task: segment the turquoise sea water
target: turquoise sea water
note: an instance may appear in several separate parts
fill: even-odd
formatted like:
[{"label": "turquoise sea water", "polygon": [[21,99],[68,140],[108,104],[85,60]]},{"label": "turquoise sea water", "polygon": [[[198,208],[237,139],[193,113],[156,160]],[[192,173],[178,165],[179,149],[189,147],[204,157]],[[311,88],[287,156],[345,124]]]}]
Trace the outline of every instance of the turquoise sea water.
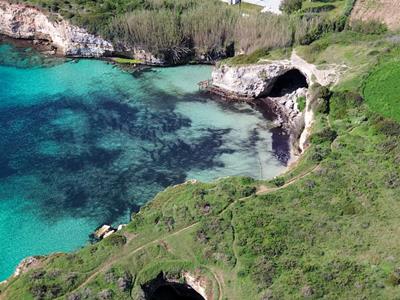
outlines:
[{"label": "turquoise sea water", "polygon": [[9,276],[20,260],[27,256],[74,250],[87,243],[89,234],[100,224],[128,222],[131,211],[137,209],[165,187],[193,178],[206,181],[229,175],[246,175],[266,178],[278,175],[285,167],[285,163],[277,159],[268,122],[261,113],[244,104],[224,104],[199,93],[197,82],[210,78],[211,68],[207,66],[188,66],[172,68],[154,69],[134,76],[102,61],[90,60],[68,61],[43,57],[34,53],[31,49],[18,49],[4,43],[0,49],[0,281]]}]

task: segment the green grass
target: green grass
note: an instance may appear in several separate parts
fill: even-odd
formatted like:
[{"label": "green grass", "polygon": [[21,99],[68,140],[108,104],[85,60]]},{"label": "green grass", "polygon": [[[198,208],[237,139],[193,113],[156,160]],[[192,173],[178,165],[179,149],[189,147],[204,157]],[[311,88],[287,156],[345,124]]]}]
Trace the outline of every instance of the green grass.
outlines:
[{"label": "green grass", "polygon": [[261,6],[249,3],[243,2],[242,2],[239,4],[234,5],[237,6],[239,10],[243,13],[259,13],[264,8]]},{"label": "green grass", "polygon": [[304,13],[324,13],[329,15],[330,16],[334,17],[338,16],[343,13],[343,11],[345,6],[346,0],[332,0],[328,1],[303,1],[302,7],[301,11]]},{"label": "green grass", "polygon": [[304,111],[304,110],[306,106],[306,99],[303,95],[301,98],[300,96],[297,100],[297,103],[299,111],[302,111],[300,112]]},{"label": "green grass", "polygon": [[135,59],[121,58],[117,57],[112,59],[113,61],[119,64],[139,64],[144,63],[141,60]]},{"label": "green grass", "polygon": [[[396,122],[398,113],[385,108],[394,106],[399,91],[396,85],[400,70],[396,63],[399,51],[396,45],[391,45],[381,36],[368,36],[345,32],[324,37],[316,50],[315,45],[299,48],[299,52],[315,55],[313,59],[320,64],[345,63],[350,70],[333,90],[333,94],[329,101],[329,113],[318,113],[314,122],[312,143],[295,167],[281,176],[281,180],[259,181],[244,177],[224,178],[211,183],[190,183],[168,188],[159,194],[138,213],[120,234],[126,236],[126,244],[121,238],[107,239],[73,253],[51,255],[38,268],[10,281],[6,286],[0,287],[0,295],[8,299],[33,299],[33,293],[43,292],[42,299],[63,299],[73,291],[80,294],[90,293],[89,298],[96,298],[104,290],[111,291],[115,299],[137,299],[141,291],[141,285],[161,272],[179,276],[184,271],[192,272],[204,278],[209,292],[224,299],[303,299],[307,290],[311,299],[397,299],[400,292],[400,276],[398,270],[400,263],[400,246],[398,242],[400,223],[398,216],[400,209],[400,125]],[[117,280],[128,273],[132,284],[131,291],[120,291]],[[272,188],[267,194],[255,194],[255,188],[262,186]],[[365,103],[360,94],[364,85]]]},{"label": "green grass", "polygon": [[371,109],[380,113],[384,116],[395,120],[400,121],[400,86],[399,82],[400,76],[400,66],[398,61],[381,64],[369,77],[366,82],[364,90],[364,95],[367,102]]},{"label": "green grass", "polygon": [[391,43],[386,39],[387,34],[377,35],[364,34],[346,30],[339,33],[330,33],[318,40],[307,46],[300,46],[296,47],[297,53],[309,62],[315,64],[320,68],[331,67],[333,64],[337,66],[338,71],[342,73],[341,78],[341,84],[335,89],[350,90],[360,90],[364,84],[365,80],[371,69],[374,69],[382,57],[386,57],[385,59],[396,56],[398,45]]},{"label": "green grass", "polygon": [[252,53],[247,55],[243,54],[222,60],[219,64],[224,64],[232,66],[239,65],[246,65],[258,63],[262,60],[270,60],[289,59],[292,49],[290,48],[279,48],[277,49],[269,50],[265,49],[261,49],[257,50]]},{"label": "green grass", "polygon": [[[222,297],[228,299],[257,299],[270,294],[279,299],[302,299],[305,287],[312,289],[312,298],[345,299],[363,298],[370,299],[394,299],[399,291],[396,281],[396,268],[400,263],[398,239],[400,221],[398,220],[400,183],[400,166],[395,162],[400,155],[400,137],[381,127],[382,120],[364,104],[349,93],[333,97],[330,115],[321,114],[316,117],[315,132],[322,132],[331,126],[337,134],[336,139],[313,138],[314,142],[296,168],[283,176],[286,182],[296,177],[300,179],[288,186],[263,195],[255,195],[252,188],[261,184],[273,187],[273,182],[256,181],[241,177],[226,178],[212,183],[187,184],[168,188],[142,209],[122,233],[131,237],[126,244],[106,240],[72,254],[50,256],[40,268],[11,281],[5,288],[9,299],[32,299],[31,292],[46,287],[44,299],[52,299],[51,291],[61,287],[56,298],[72,292],[81,293],[86,286],[93,298],[104,290],[111,290],[115,299],[131,299],[128,293],[120,291],[116,279],[129,273],[134,283],[132,293],[140,293],[140,285],[152,279],[160,272],[178,276],[184,271],[200,274],[207,283],[208,290],[216,295],[220,292],[216,276],[222,277]],[[315,154],[322,149],[327,149],[322,159],[314,160]],[[92,273],[96,275],[81,288],[76,290]],[[64,282],[73,275],[75,279],[69,285]],[[44,274],[38,278],[35,274],[39,271]]]}]

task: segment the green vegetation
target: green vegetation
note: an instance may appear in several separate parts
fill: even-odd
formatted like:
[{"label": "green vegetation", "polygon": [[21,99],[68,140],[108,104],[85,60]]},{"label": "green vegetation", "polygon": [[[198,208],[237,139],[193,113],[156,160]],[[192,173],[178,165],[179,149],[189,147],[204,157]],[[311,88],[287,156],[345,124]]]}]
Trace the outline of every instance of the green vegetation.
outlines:
[{"label": "green vegetation", "polygon": [[[171,63],[178,63],[188,61],[195,57],[201,57],[206,60],[211,60],[239,53],[249,54],[259,49],[273,49],[292,46],[296,44],[308,44],[322,36],[326,32],[343,30],[346,20],[345,12],[342,8],[347,0],[338,0],[331,3],[335,8],[334,14],[329,11],[315,11],[300,12],[289,16],[285,15],[278,16],[259,12],[259,8],[249,4],[233,5],[228,5],[218,0],[195,1],[191,0],[120,0],[116,1],[106,0],[95,1],[85,0],[12,0],[31,4],[62,16],[75,24],[83,27],[110,40],[131,48],[143,49]],[[56,19],[56,14],[51,17]]]},{"label": "green vegetation", "polygon": [[[137,213],[127,227],[109,238],[70,254],[55,254],[45,258],[41,265],[0,287],[0,299],[63,299],[64,295],[69,295],[67,299],[141,299],[143,292],[141,286],[162,272],[169,277],[181,280],[183,270],[200,276],[215,299],[397,299],[400,291],[400,261],[398,240],[400,200],[400,133],[399,88],[395,81],[400,77],[398,58],[400,51],[399,36],[391,33],[367,29],[354,31],[330,32],[309,45],[295,46],[297,53],[320,68],[335,64],[341,74],[341,82],[330,89],[316,85],[311,86],[312,101],[311,106],[316,115],[310,146],[295,166],[286,173],[270,181],[257,181],[250,178],[238,177],[224,178],[211,183],[188,183],[169,188],[160,193]],[[287,48],[272,51],[266,46],[259,50],[227,60],[230,64],[244,64],[288,54]],[[341,5],[348,15],[350,1],[325,1],[326,4]],[[313,38],[320,37],[322,30],[311,31]],[[304,99],[299,99],[298,107],[304,109]]]},{"label": "green vegetation", "polygon": [[365,98],[371,109],[380,113],[384,116],[391,118],[397,121],[400,121],[400,85],[398,84],[400,76],[400,66],[398,60],[381,64],[377,68],[369,77],[366,82],[364,90]]},{"label": "green vegetation", "polygon": [[388,114],[384,107],[396,108],[394,83],[399,71],[396,65],[400,48],[388,36],[343,32],[328,35],[308,46],[302,46],[295,49],[300,53],[307,53],[321,65],[342,62],[346,63],[342,81],[331,90],[317,85],[310,87],[313,98],[311,105],[317,114],[310,146],[295,167],[288,172],[270,181],[261,181],[240,177],[225,178],[212,183],[190,183],[168,188],[133,216],[130,224],[116,235],[71,254],[51,255],[38,267],[2,286],[0,295],[7,299],[61,299],[66,294],[72,299],[94,298],[109,295],[113,299],[139,299],[143,293],[141,286],[163,272],[170,278],[181,278],[183,270],[204,278],[208,292],[223,299],[300,299],[305,297],[335,299],[396,299],[400,289],[398,232],[399,224],[398,220],[400,184],[400,124],[396,122],[398,114]]},{"label": "green vegetation", "polygon": [[283,0],[280,5],[280,10],[288,14],[290,14],[300,10],[302,8],[302,4],[303,0]]},{"label": "green vegetation", "polygon": [[117,57],[112,59],[113,61],[119,64],[137,64],[144,63],[140,60],[134,59],[121,58]]},{"label": "green vegetation", "polygon": [[306,106],[306,99],[303,95],[302,97],[297,98],[297,104],[299,111],[304,111],[304,110]]},{"label": "green vegetation", "polygon": [[234,4],[240,8],[241,12],[250,14],[253,13],[259,13],[264,8],[261,6],[249,3],[243,2],[238,3],[240,4]]},{"label": "green vegetation", "polygon": [[364,22],[360,20],[352,21],[351,28],[353,31],[368,34],[380,34],[384,33],[388,30],[387,26],[383,23],[372,20],[368,22]]},{"label": "green vegetation", "polygon": [[262,60],[274,60],[285,59],[289,58],[292,50],[291,48],[280,48],[272,50],[260,49],[253,52],[247,55],[243,54],[235,56],[230,58],[224,59],[221,63],[233,66],[235,65],[239,65],[254,64],[259,62]]}]

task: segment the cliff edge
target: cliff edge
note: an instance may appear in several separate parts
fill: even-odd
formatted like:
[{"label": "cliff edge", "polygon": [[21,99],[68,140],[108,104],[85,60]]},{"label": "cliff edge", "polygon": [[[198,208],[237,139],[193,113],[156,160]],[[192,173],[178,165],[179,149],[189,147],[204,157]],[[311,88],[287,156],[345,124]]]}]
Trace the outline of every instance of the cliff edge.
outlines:
[{"label": "cliff edge", "polygon": [[114,50],[113,45],[108,41],[100,37],[89,33],[84,29],[78,27],[71,24],[67,21],[60,18],[53,20],[45,13],[36,8],[20,4],[13,4],[6,1],[0,1],[0,33],[7,36],[18,39],[27,39],[39,42],[46,42],[52,45],[55,52],[60,55],[76,57],[101,57],[111,54]]}]

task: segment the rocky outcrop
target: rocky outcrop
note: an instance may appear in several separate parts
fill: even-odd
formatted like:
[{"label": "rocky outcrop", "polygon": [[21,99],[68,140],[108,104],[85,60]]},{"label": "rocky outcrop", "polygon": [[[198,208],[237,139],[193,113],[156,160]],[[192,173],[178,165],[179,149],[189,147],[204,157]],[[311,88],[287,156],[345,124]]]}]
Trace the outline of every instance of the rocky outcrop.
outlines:
[{"label": "rocky outcrop", "polygon": [[90,34],[86,30],[73,25],[61,18],[54,20],[45,13],[36,8],[20,4],[12,4],[6,1],[0,1],[0,33],[7,36],[18,39],[26,39],[49,42],[54,47],[57,54],[76,57],[101,57],[112,53],[115,50],[112,44],[101,37]]},{"label": "rocky outcrop", "polygon": [[217,88],[223,90],[233,93],[239,97],[256,98],[262,96],[267,95],[272,88],[276,78],[282,75],[288,71],[294,68],[289,60],[278,61],[254,65],[236,66],[221,65],[221,66],[214,69],[212,73],[212,85]]},{"label": "rocky outcrop", "polygon": [[5,284],[10,280],[22,274],[26,273],[31,270],[40,266],[42,262],[45,258],[44,256],[31,256],[24,259],[19,263],[14,272],[12,276],[6,280],[0,282],[0,284]]},{"label": "rocky outcrop", "polygon": [[298,56],[294,50],[290,59],[272,61],[268,60],[260,60],[259,64],[231,66],[223,64],[214,68],[212,75],[212,86],[228,93],[232,93],[239,97],[248,98],[256,98],[268,95],[278,77],[286,73],[291,70],[298,70],[304,75],[309,85],[313,83],[318,83],[323,86],[327,86],[338,82],[340,75],[346,68],[345,66],[326,66],[320,69],[314,65],[307,62]]},{"label": "rocky outcrop", "polygon": [[298,99],[301,97],[307,98],[307,88],[300,88],[290,93],[279,97],[269,97],[266,99],[270,102],[270,106],[273,106],[274,110],[277,114],[281,126],[287,126],[288,129],[298,127],[302,122],[303,115],[301,110],[299,108]]},{"label": "rocky outcrop", "polygon": [[[313,113],[309,105],[310,99],[308,91],[305,85],[310,85],[316,83],[325,86],[336,84],[340,78],[340,74],[346,69],[345,66],[325,66],[321,68],[307,62],[293,52],[290,59],[273,61],[265,60],[261,60],[258,64],[252,65],[240,65],[236,66],[222,65],[218,66],[213,70],[212,77],[212,82],[207,86],[209,90],[230,99],[250,101],[255,98],[262,98],[271,107],[278,117],[278,121],[274,122],[279,124],[291,134],[291,141],[293,154],[297,154],[306,148],[308,138],[310,134],[313,121]],[[297,102],[300,97],[306,97],[306,106],[304,110],[300,112]],[[299,86],[295,76],[301,77],[304,84]],[[289,85],[284,84],[287,80]],[[278,92],[275,91],[279,85]]]}]

